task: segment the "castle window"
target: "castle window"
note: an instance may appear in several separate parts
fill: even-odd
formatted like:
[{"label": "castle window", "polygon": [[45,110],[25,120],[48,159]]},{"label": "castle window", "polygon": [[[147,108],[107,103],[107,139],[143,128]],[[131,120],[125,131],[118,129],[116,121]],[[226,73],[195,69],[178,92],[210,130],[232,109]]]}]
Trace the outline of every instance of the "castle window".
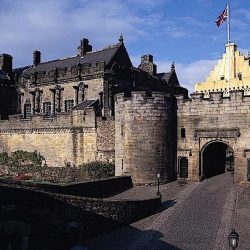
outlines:
[{"label": "castle window", "polygon": [[222,76],[221,75],[220,80],[225,80],[225,78],[226,77]]},{"label": "castle window", "polygon": [[24,107],[24,118],[28,118],[31,117],[31,104],[25,104]]},{"label": "castle window", "polygon": [[247,180],[250,181],[250,159],[247,159]]},{"label": "castle window", "polygon": [[72,109],[74,105],[74,101],[72,100],[65,100],[65,112],[68,112]]},{"label": "castle window", "polygon": [[43,111],[46,117],[47,116],[51,116],[51,102],[44,102],[43,107]]},{"label": "castle window", "polygon": [[242,80],[242,73],[238,73],[238,79],[241,80]]},{"label": "castle window", "polygon": [[124,135],[124,125],[121,125],[121,135]]},{"label": "castle window", "polygon": [[181,128],[181,138],[184,139],[186,138],[186,133],[185,128]]}]

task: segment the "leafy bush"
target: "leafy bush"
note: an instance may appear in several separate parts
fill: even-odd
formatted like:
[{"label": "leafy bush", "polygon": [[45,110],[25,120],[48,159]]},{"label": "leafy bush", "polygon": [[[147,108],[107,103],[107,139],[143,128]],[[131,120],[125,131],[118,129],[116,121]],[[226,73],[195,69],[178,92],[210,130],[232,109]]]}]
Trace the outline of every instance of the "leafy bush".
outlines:
[{"label": "leafy bush", "polygon": [[12,152],[9,156],[5,151],[4,153],[0,153],[0,166],[4,166],[8,168],[11,172],[19,174],[19,173],[24,172],[36,171],[40,169],[42,164],[42,160],[45,158],[39,154],[37,151],[31,152],[29,152],[21,150],[16,150],[18,151]]},{"label": "leafy bush", "polygon": [[85,179],[91,180],[95,179],[106,178],[111,177],[115,175],[115,166],[113,163],[99,162],[92,162],[84,164],[83,164],[79,166],[79,178],[87,180]]},{"label": "leafy bush", "polygon": [[85,181],[111,177],[115,175],[115,167],[113,163],[97,162],[93,162],[81,165],[77,167],[73,164],[69,162],[65,161],[65,166],[61,167],[49,167],[45,164],[42,164],[45,162],[45,158],[36,151],[30,152],[19,150],[14,152],[9,155],[6,153],[0,153],[0,176],[11,176],[12,178],[16,178],[27,179],[27,175],[30,180],[35,181],[45,181],[55,183],[61,183]]}]

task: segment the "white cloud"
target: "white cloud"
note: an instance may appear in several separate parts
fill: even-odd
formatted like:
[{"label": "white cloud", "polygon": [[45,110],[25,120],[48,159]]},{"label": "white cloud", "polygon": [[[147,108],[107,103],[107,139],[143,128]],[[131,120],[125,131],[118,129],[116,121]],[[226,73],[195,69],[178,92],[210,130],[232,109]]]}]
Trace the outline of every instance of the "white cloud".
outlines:
[{"label": "white cloud", "polygon": [[176,70],[179,81],[182,86],[188,89],[191,94],[194,90],[194,84],[200,82],[206,81],[206,77],[208,77],[210,72],[214,67],[215,66],[217,61],[211,60],[200,60],[187,64],[176,64]]},{"label": "white cloud", "polygon": [[[206,78],[214,67],[216,63],[216,61],[212,60],[200,60],[198,61],[197,61],[185,64],[180,63],[176,63],[175,66],[176,71],[178,79],[179,79],[180,85],[188,89],[191,94],[194,90],[194,84],[196,83],[205,81]],[[168,62],[158,61],[159,62],[154,62],[157,64],[158,72],[168,72],[170,71],[172,62]]]},{"label": "white cloud", "polygon": [[100,1],[102,0],[88,1],[83,0],[75,1],[61,1],[57,0],[49,1],[50,0],[36,1],[29,0],[23,1],[18,0],[12,1],[2,0],[0,12],[1,34],[0,45],[1,53],[9,53],[13,55],[15,65],[19,66],[31,63],[33,50],[41,50],[42,54],[42,60],[44,61],[76,54],[76,49],[81,38],[85,37],[89,38],[91,44],[98,48],[118,42],[118,38],[121,32],[125,34],[126,42],[134,41],[140,36],[145,36],[145,30],[137,28],[144,24],[144,18],[136,15],[126,4],[121,1],[110,0]]},{"label": "white cloud", "polygon": [[95,0],[91,1],[83,0],[77,0],[73,1],[69,0],[62,1],[58,0],[45,0],[41,1],[37,0],[15,0],[11,1],[7,0],[1,0],[0,17],[1,28],[0,53],[10,53],[14,58],[14,66],[20,66],[31,64],[32,60],[32,51],[41,49],[43,61],[74,55],[79,42],[82,37],[90,38],[89,39],[94,48],[100,48],[109,44],[116,43],[121,32],[123,33],[127,44],[139,41],[145,39],[151,41],[162,37],[175,39],[179,39],[192,34],[192,27],[200,28],[201,23],[192,18],[184,17],[185,25],[190,27],[189,31],[184,27],[178,25],[178,17],[173,20],[161,7],[173,0],[140,0],[136,1],[128,0],[123,1],[111,0]]}]

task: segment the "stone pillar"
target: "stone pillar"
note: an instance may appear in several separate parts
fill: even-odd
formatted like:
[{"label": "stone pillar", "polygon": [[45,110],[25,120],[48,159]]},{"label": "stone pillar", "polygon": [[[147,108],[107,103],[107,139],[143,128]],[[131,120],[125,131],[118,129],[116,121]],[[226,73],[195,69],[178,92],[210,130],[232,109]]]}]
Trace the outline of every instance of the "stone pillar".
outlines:
[{"label": "stone pillar", "polygon": [[32,96],[31,100],[32,98],[32,114],[35,114],[35,92],[34,91],[30,91],[30,93]]},{"label": "stone pillar", "polygon": [[103,117],[104,116],[103,109],[103,92],[100,92],[99,95],[99,115],[100,113]]},{"label": "stone pillar", "polygon": [[54,81],[57,82],[58,78],[58,70],[56,66],[54,69]]},{"label": "stone pillar", "polygon": [[40,89],[36,89],[35,92],[35,112],[40,113],[41,103],[41,95],[42,91]]},{"label": "stone pillar", "polygon": [[61,93],[61,89],[56,89],[56,93],[55,91],[56,97],[56,110],[59,114],[61,111],[61,100],[62,98]]},{"label": "stone pillar", "polygon": [[103,101],[103,116],[108,116],[110,115],[109,106],[110,99],[109,96],[110,96],[109,89],[109,84],[110,80],[106,79],[104,79],[104,86]]},{"label": "stone pillar", "polygon": [[109,84],[109,106],[108,104],[110,112],[110,116],[114,116],[114,83],[112,80]]},{"label": "stone pillar", "polygon": [[22,114],[22,105],[23,101],[24,93],[19,91],[17,97],[18,98],[17,103],[17,110],[18,114]]},{"label": "stone pillar", "polygon": [[77,86],[73,86],[73,87],[75,90],[75,105],[78,105],[79,101],[79,87]]},{"label": "stone pillar", "polygon": [[56,109],[56,95],[55,97],[56,92],[55,89],[50,89],[50,91],[51,91],[53,96],[52,101],[52,111],[53,115],[55,115]]},{"label": "stone pillar", "polygon": [[80,99],[82,103],[85,99],[85,84],[82,84],[79,88],[80,94]]}]

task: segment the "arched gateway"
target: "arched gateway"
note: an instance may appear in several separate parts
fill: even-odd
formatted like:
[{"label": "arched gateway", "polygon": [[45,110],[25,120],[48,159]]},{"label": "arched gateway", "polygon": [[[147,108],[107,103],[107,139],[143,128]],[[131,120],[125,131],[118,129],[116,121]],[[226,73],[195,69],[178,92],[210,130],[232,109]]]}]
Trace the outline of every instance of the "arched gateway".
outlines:
[{"label": "arched gateway", "polygon": [[204,146],[201,151],[201,166],[200,164],[201,169],[200,174],[202,179],[210,178],[210,177],[225,173],[226,170],[233,170],[233,164],[234,156],[232,148],[226,143],[222,141],[211,141]]}]

